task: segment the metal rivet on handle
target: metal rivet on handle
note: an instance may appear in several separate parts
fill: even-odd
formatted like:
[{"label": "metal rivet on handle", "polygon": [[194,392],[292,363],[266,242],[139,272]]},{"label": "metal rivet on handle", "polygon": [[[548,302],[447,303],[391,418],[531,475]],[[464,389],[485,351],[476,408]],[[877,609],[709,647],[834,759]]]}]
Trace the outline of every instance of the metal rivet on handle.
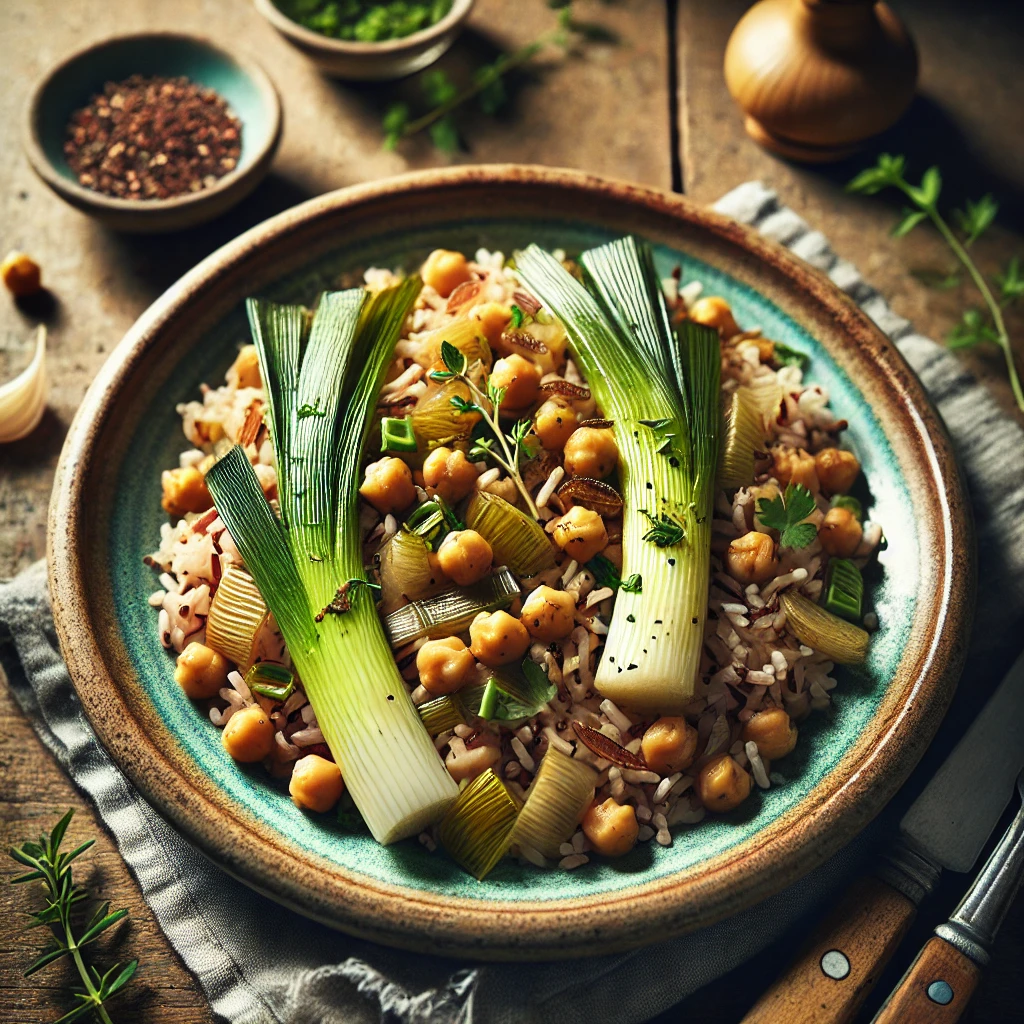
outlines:
[{"label": "metal rivet on handle", "polygon": [[948,983],[942,980],[938,980],[931,983],[927,989],[927,996],[934,1002],[941,1005],[946,1005],[950,1003],[954,996],[954,992]]},{"label": "metal rivet on handle", "polygon": [[822,970],[825,975],[835,980],[842,980],[849,975],[851,968],[848,958],[839,950],[834,949],[825,953],[821,959],[820,964]]}]

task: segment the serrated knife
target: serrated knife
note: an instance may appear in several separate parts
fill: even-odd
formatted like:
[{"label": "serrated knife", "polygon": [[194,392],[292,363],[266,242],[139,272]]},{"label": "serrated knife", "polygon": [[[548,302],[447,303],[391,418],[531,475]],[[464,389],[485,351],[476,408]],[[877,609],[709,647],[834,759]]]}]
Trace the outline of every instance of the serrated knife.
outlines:
[{"label": "serrated knife", "polygon": [[1019,727],[1024,714],[1024,657],[1022,653],[955,748],[899,823],[899,836],[888,849],[875,875],[861,878],[820,925],[791,966],[756,1003],[741,1024],[840,1024],[851,1021],[914,919],[920,901],[932,892],[943,869],[967,873],[974,865],[1013,794],[1016,776],[1024,766],[1024,748]]}]

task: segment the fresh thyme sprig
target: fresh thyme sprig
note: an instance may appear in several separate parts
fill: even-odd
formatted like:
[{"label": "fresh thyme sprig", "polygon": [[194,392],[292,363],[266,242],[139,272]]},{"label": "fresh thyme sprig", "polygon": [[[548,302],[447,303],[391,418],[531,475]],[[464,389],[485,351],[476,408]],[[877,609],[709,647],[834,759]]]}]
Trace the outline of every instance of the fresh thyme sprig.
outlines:
[{"label": "fresh thyme sprig", "polygon": [[[926,169],[919,186],[912,185],[905,178],[905,157],[882,154],[876,166],[863,170],[847,186],[847,191],[872,195],[890,187],[898,188],[912,203],[891,231],[895,237],[903,237],[925,220],[931,220],[981,294],[988,314],[975,308],[966,310],[946,341],[951,348],[964,348],[984,342],[994,343],[1002,349],[1013,394],[1018,407],[1024,412],[1024,396],[1002,310],[1024,294],[1024,282],[1017,257],[1011,259],[1003,274],[995,276],[994,282],[999,292],[998,300],[968,251],[994,221],[999,206],[990,194],[966,203],[964,210],[953,210],[953,218],[963,238],[959,238],[937,208],[942,182],[940,170],[934,166]],[[947,287],[951,281],[948,275],[942,282]]]},{"label": "fresh thyme sprig", "polygon": [[41,835],[38,842],[26,842],[20,847],[10,848],[9,856],[31,870],[11,880],[15,885],[40,880],[46,889],[47,903],[43,909],[32,913],[29,928],[48,927],[53,934],[57,945],[33,962],[24,973],[29,976],[66,956],[71,956],[85,989],[74,993],[79,1003],[54,1024],[73,1021],[93,1012],[103,1024],[113,1024],[103,1004],[127,984],[137,969],[138,961],[134,960],[124,966],[116,964],[102,976],[96,968],[85,963],[82,951],[104,932],[127,916],[126,908],[109,913],[109,901],[101,903],[79,934],[71,920],[76,906],[89,898],[88,892],[73,882],[71,863],[91,847],[96,840],[87,840],[69,853],[60,852],[60,847],[73,814],[73,808],[63,816],[48,835]]},{"label": "fresh thyme sprig", "polygon": [[673,546],[682,542],[686,534],[683,526],[675,519],[667,514],[654,515],[645,509],[638,510],[647,518],[652,527],[643,535],[643,540],[654,544],[659,547]]},{"label": "fresh thyme sprig", "polygon": [[556,26],[533,41],[477,69],[471,84],[460,90],[442,69],[434,69],[424,75],[421,84],[424,97],[432,109],[413,119],[408,103],[399,102],[391,105],[383,115],[384,149],[394,150],[401,142],[427,129],[435,146],[445,152],[455,152],[460,146],[460,137],[454,114],[458,109],[474,99],[485,114],[494,115],[507,100],[504,78],[510,71],[527,63],[546,47],[553,46],[565,49],[569,47],[576,26],[572,18],[570,5],[566,4],[559,12]]},{"label": "fresh thyme sprig", "polygon": [[[520,468],[520,455],[528,451],[526,440],[531,428],[530,419],[519,420],[508,434],[502,432],[498,411],[506,390],[486,382],[486,391],[482,391],[468,373],[468,360],[463,352],[446,340],[441,344],[441,358],[447,370],[431,372],[431,378],[438,382],[456,380],[466,384],[475,400],[471,401],[457,395],[451,397],[451,404],[461,413],[480,413],[494,437],[476,440],[469,454],[472,459],[490,459],[510,475],[534,519],[538,518],[538,510],[524,483]],[[495,449],[496,442],[501,451]]]}]

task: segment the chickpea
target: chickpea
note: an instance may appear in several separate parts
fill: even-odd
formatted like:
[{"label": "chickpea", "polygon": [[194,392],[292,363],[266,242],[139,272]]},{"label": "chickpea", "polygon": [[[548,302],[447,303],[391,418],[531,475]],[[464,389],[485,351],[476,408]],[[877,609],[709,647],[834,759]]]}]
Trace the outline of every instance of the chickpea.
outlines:
[{"label": "chickpea", "polygon": [[525,600],[520,616],[520,620],[534,639],[543,643],[550,643],[568,636],[574,628],[576,602],[573,594],[543,585],[536,588]]},{"label": "chickpea", "polygon": [[475,661],[473,655],[462,640],[455,635],[447,638],[428,640],[417,652],[416,664],[420,683],[428,692],[435,696],[445,695],[456,691],[466,684],[473,672]]},{"label": "chickpea", "polygon": [[794,749],[797,741],[798,731],[785,710],[778,707],[771,707],[755,713],[745,725],[741,735],[744,742],[751,741],[756,742],[760,756],[772,760],[786,756]]},{"label": "chickpea", "polygon": [[585,813],[582,823],[583,831],[595,850],[605,856],[616,857],[626,854],[633,848],[637,841],[639,826],[633,806],[628,804],[621,805],[610,797],[602,803],[593,803]]},{"label": "chickpea", "polygon": [[0,265],[0,279],[15,298],[24,298],[37,293],[41,288],[41,267],[26,254],[16,251],[11,251]]},{"label": "chickpea", "polygon": [[716,328],[719,332],[721,337],[727,339],[732,337],[740,332],[729,305],[724,298],[716,296],[710,296],[698,299],[688,311],[688,318],[697,323]]},{"label": "chickpea", "polygon": [[511,320],[511,311],[509,307],[497,302],[488,302],[474,308],[471,314],[471,318],[480,321],[481,331],[492,349],[499,346],[502,334]]},{"label": "chickpea", "polygon": [[500,760],[501,752],[496,742],[489,742],[489,736],[488,741],[467,749],[457,756],[454,752],[449,752],[445,762],[448,772],[456,782],[460,782],[464,779],[472,779],[483,773],[486,769],[494,766]]},{"label": "chickpea", "polygon": [[611,429],[580,426],[571,436],[564,446],[564,465],[566,473],[572,476],[583,476],[602,479],[614,471],[618,461],[618,448]]},{"label": "chickpea", "polygon": [[698,732],[682,716],[666,716],[660,718],[645,730],[641,744],[643,755],[647,763],[653,771],[663,775],[669,775],[686,769],[693,761],[696,753]]},{"label": "chickpea", "polygon": [[234,760],[243,763],[252,763],[261,761],[270,755],[275,744],[275,729],[269,715],[258,705],[252,705],[234,712],[222,732],[222,742],[225,749]]},{"label": "chickpea", "polygon": [[700,799],[707,810],[722,813],[734,809],[748,797],[751,787],[751,777],[730,755],[723,755],[707,762],[699,772],[697,788]]},{"label": "chickpea", "polygon": [[443,297],[448,297],[458,285],[470,280],[472,276],[465,256],[459,252],[437,249],[430,253],[423,265],[421,275],[425,284],[433,288]]},{"label": "chickpea", "polygon": [[783,445],[772,450],[773,474],[783,488],[790,483],[803,485],[813,492],[817,490],[819,485],[814,457],[802,448],[794,448]]},{"label": "chickpea", "polygon": [[234,362],[227,372],[226,377],[227,383],[237,388],[260,388],[262,384],[257,352],[255,345],[245,345],[240,350]]},{"label": "chickpea", "polygon": [[206,485],[203,475],[197,467],[189,466],[181,468],[163,471],[161,479],[163,493],[162,506],[172,517],[181,518],[187,513],[198,513],[206,511],[213,506],[213,499]]},{"label": "chickpea", "polygon": [[442,542],[437,552],[439,564],[444,574],[460,586],[468,586],[483,578],[489,571],[493,557],[492,547],[484,537],[473,529],[450,532]]},{"label": "chickpea", "polygon": [[754,583],[763,584],[776,575],[778,568],[778,559],[775,552],[775,543],[768,534],[752,531],[731,541],[725,555],[725,565],[729,574],[744,585]]},{"label": "chickpea", "polygon": [[770,363],[774,357],[775,342],[769,339],[763,338],[754,339],[759,351],[759,358],[762,363]]},{"label": "chickpea", "polygon": [[496,361],[489,378],[491,385],[506,389],[501,404],[502,410],[522,410],[534,403],[541,378],[541,371],[533,362],[519,354],[514,353]]},{"label": "chickpea", "polygon": [[416,497],[411,471],[404,461],[396,457],[387,457],[367,466],[364,482],[358,493],[380,513],[385,514],[401,511],[413,503]]},{"label": "chickpea", "polygon": [[228,663],[220,653],[198,642],[190,642],[178,656],[174,675],[175,681],[179,684],[190,699],[197,700],[214,698],[221,688],[227,685]]},{"label": "chickpea", "polygon": [[860,544],[863,533],[862,526],[854,514],[846,507],[832,507],[826,514],[818,531],[818,538],[827,554],[847,558],[852,556]]},{"label": "chickpea", "polygon": [[296,806],[320,813],[325,813],[333,808],[340,798],[344,790],[344,784],[340,769],[335,762],[314,754],[308,754],[295,761],[289,784],[289,792]]},{"label": "chickpea", "polygon": [[575,504],[560,520],[553,532],[554,539],[560,548],[580,563],[588,561],[605,548],[608,542],[607,532],[601,516],[597,512]]},{"label": "chickpea", "polygon": [[833,447],[820,450],[815,457],[815,468],[823,491],[828,495],[848,492],[851,488],[860,472],[860,463],[853,453]]},{"label": "chickpea", "polygon": [[477,660],[489,667],[497,667],[521,659],[530,645],[530,636],[525,626],[517,619],[504,610],[499,610],[492,613],[482,612],[475,618],[470,627],[471,646],[470,650]]},{"label": "chickpea", "polygon": [[537,410],[534,417],[534,430],[546,450],[562,450],[577,428],[577,418],[575,410],[560,398],[552,398],[545,401]]},{"label": "chickpea", "polygon": [[464,451],[441,447],[432,450],[423,462],[423,486],[430,488],[444,499],[449,505],[454,504],[466,497],[472,490],[478,475],[476,467],[467,458]]}]

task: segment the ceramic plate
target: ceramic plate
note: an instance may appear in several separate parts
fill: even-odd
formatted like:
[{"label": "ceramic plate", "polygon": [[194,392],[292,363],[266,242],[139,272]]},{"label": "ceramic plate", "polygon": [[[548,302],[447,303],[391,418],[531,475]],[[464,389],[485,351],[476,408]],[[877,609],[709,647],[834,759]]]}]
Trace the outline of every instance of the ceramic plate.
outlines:
[{"label": "ceramic plate", "polygon": [[[208,258],[153,305],[122,341],[89,391],[66,441],[50,512],[51,586],[60,640],[78,691],[98,734],[133,781],[169,818],[225,869],[283,903],[341,929],[401,947],[491,958],[553,958],[623,949],[686,931],[728,915],[791,883],[848,841],[892,796],[923,752],[945,710],[959,670],[972,598],[971,536],[964,499],[946,435],[917,381],[895,349],[825,277],[750,230],[674,196],[562,171],[490,166],[431,172],[341,191],[310,201],[257,227]],[[160,646],[147,597],[158,584],[141,559],[156,546],[162,520],[160,475],[185,445],[175,404],[195,396],[201,381],[219,381],[247,333],[241,302],[250,294],[307,302],[347,271],[369,265],[415,267],[432,248],[512,250],[531,241],[573,251],[627,232],[651,238],[664,274],[674,266],[732,304],[738,321],[809,355],[812,379],[828,387],[836,414],[851,423],[846,438],[863,463],[870,517],[884,524],[887,541],[870,593],[880,624],[864,669],[842,672],[832,708],[802,724],[797,752],[774,766],[788,780],[727,815],[678,831],[670,849],[644,843],[620,861],[594,861],[579,870],[542,872],[506,860],[481,884],[411,840],[387,848],[293,807],[286,793],[230,761],[218,733],[172,681],[173,660]]]}]

